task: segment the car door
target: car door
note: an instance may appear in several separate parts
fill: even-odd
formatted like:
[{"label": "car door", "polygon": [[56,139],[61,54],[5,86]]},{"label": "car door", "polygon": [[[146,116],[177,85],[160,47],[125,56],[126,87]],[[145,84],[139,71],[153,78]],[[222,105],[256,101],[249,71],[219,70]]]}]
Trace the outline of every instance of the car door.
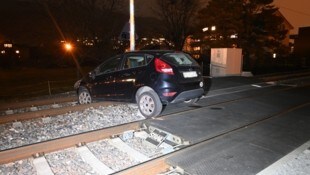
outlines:
[{"label": "car door", "polygon": [[129,53],[131,54],[127,54],[124,56],[123,63],[121,69],[116,77],[115,82],[115,92],[118,99],[123,100],[132,100],[135,94],[134,94],[136,89],[140,86],[142,86],[140,81],[143,76],[145,76],[144,73],[146,69],[146,66],[147,62],[144,54],[142,53]]},{"label": "car door", "polygon": [[121,63],[121,56],[117,56],[110,59],[106,61],[97,67],[94,72],[95,72],[94,81],[92,89],[92,93],[94,97],[98,98],[109,99],[114,99],[115,97],[115,76],[119,70]]}]

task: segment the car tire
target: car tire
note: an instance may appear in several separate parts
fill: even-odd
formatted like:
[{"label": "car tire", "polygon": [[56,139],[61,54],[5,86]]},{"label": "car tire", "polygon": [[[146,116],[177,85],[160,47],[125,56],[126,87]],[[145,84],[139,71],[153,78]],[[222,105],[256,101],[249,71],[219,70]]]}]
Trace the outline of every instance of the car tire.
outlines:
[{"label": "car tire", "polygon": [[141,93],[138,97],[138,103],[139,110],[143,116],[147,117],[145,118],[150,118],[158,116],[161,112],[163,108],[163,106],[157,94],[153,91],[148,91]]},{"label": "car tire", "polygon": [[78,96],[78,100],[79,104],[88,104],[92,102],[92,99],[90,94],[88,90],[84,88],[83,88],[79,90]]}]

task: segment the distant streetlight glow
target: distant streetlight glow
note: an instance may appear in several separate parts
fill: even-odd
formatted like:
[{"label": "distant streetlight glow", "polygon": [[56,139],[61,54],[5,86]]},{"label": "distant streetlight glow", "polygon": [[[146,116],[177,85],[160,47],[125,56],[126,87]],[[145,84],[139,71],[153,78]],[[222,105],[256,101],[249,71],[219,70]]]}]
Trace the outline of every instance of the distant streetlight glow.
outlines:
[{"label": "distant streetlight glow", "polygon": [[16,50],[15,53],[18,54],[21,52],[18,50]]},{"label": "distant streetlight glow", "polygon": [[216,26],[212,26],[211,29],[211,31],[215,31],[216,30]]},{"label": "distant streetlight glow", "polygon": [[206,27],[201,30],[204,32],[205,32],[209,30],[209,29],[210,28]]}]

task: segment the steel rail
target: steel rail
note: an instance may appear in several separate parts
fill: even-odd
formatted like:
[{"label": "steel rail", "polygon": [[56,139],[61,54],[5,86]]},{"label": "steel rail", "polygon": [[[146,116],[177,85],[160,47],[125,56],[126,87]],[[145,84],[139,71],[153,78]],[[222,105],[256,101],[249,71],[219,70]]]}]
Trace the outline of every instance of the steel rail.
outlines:
[{"label": "steel rail", "polygon": [[62,103],[76,101],[77,99],[77,97],[75,96],[70,96],[66,97],[62,97],[48,98],[37,100],[30,101],[14,102],[4,103],[0,103],[0,110],[4,111],[5,110],[12,109],[16,109],[29,107],[36,106],[40,106],[58,103]]},{"label": "steel rail", "polygon": [[106,106],[118,104],[124,104],[120,102],[111,102],[107,101],[105,102],[101,102],[89,104],[79,105],[75,106],[71,106],[59,108],[55,108],[43,110],[27,112],[23,113],[14,114],[2,116],[0,116],[0,124],[4,124],[4,123],[20,121],[32,119],[39,118],[47,116],[53,116],[67,113],[68,112],[72,112],[84,110],[88,108],[93,107],[95,108],[101,106]]},{"label": "steel rail", "polygon": [[87,132],[70,136],[59,138],[52,140],[42,142],[10,149],[2,151],[0,151],[0,164],[3,164],[19,160],[24,159],[37,155],[41,155],[52,152],[75,146],[79,144],[82,144],[100,140],[122,133],[129,130],[138,130],[140,127],[140,120],[139,122],[135,122],[111,127],[92,131]]}]

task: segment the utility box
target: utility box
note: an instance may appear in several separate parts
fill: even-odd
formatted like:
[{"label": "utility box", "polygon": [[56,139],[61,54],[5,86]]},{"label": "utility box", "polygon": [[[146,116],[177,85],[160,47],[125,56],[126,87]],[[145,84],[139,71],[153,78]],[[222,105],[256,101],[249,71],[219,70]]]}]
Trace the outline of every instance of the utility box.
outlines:
[{"label": "utility box", "polygon": [[211,51],[210,71],[210,76],[214,77],[227,76],[240,76],[242,72],[242,49],[238,48],[212,48]]}]

